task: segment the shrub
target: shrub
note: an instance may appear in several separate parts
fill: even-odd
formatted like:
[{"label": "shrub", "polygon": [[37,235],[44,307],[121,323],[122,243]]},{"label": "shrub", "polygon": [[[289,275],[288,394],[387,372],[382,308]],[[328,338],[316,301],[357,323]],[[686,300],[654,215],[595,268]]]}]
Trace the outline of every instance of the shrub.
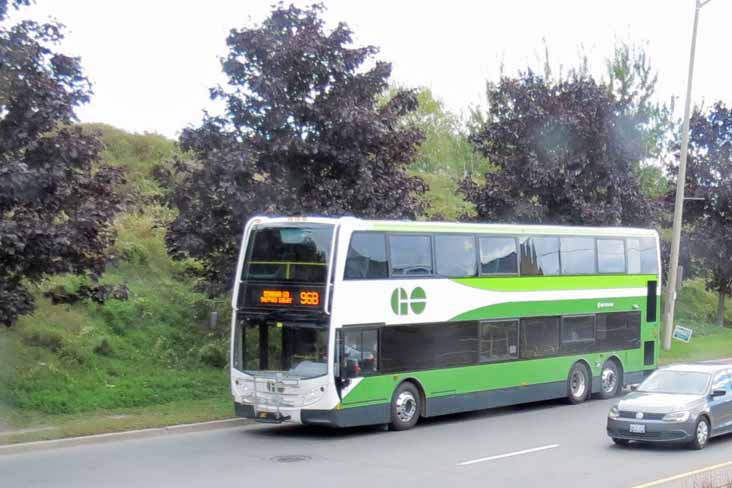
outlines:
[{"label": "shrub", "polygon": [[59,352],[63,347],[63,336],[58,332],[53,330],[45,329],[39,327],[35,327],[24,331],[23,342],[31,346],[42,347],[54,352]]},{"label": "shrub", "polygon": [[113,355],[113,350],[107,338],[103,338],[100,342],[94,349],[95,354],[108,357]]},{"label": "shrub", "polygon": [[204,344],[199,350],[198,353],[199,360],[206,365],[216,368],[222,368],[226,366],[228,362],[228,347],[220,341]]},{"label": "shrub", "polygon": [[114,300],[106,303],[102,308],[102,313],[106,321],[114,333],[121,336],[137,322],[139,318],[139,314],[135,303],[131,301],[120,301]]}]

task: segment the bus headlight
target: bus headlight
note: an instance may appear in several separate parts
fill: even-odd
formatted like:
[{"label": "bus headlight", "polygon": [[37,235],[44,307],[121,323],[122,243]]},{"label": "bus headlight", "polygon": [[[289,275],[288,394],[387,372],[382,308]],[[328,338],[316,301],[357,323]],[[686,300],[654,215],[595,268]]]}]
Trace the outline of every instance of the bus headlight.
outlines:
[{"label": "bus headlight", "polygon": [[323,387],[319,387],[311,390],[304,395],[303,402],[304,405],[308,405],[316,402],[322,398],[325,388]]},{"label": "bus headlight", "polygon": [[678,412],[675,412],[667,414],[662,418],[663,421],[678,422],[684,422],[688,420],[690,415],[689,411],[682,411]]},{"label": "bus headlight", "polygon": [[252,403],[255,397],[254,388],[254,381],[253,381],[240,378],[235,381],[237,387],[237,391],[241,397],[244,402]]}]

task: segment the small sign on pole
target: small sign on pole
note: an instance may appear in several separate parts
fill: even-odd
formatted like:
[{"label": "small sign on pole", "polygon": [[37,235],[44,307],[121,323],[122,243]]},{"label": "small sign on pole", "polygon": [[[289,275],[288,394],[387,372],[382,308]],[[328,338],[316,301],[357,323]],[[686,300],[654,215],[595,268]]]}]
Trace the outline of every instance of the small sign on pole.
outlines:
[{"label": "small sign on pole", "polygon": [[689,343],[691,339],[693,333],[692,329],[677,325],[673,331],[672,337],[677,340],[687,343]]}]

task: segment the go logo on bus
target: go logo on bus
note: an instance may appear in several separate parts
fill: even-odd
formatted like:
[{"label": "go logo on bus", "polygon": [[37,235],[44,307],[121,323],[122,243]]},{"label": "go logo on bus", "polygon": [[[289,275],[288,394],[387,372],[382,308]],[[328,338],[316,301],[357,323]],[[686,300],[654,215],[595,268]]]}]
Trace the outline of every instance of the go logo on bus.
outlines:
[{"label": "go logo on bus", "polygon": [[426,293],[421,287],[417,287],[412,290],[411,294],[408,295],[406,290],[403,288],[396,288],[391,295],[391,307],[393,312],[398,315],[408,315],[410,308],[413,314],[421,314],[424,310],[426,306]]}]

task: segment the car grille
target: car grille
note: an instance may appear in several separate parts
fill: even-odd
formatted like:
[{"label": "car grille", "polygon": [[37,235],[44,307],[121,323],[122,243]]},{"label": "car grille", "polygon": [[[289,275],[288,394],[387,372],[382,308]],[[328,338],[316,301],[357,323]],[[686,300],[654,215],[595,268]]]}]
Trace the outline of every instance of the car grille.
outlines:
[{"label": "car grille", "polygon": [[642,441],[651,441],[655,440],[660,441],[664,441],[685,440],[687,436],[685,432],[681,431],[648,432],[643,434],[635,433],[630,433],[629,430],[621,429],[608,429],[608,435],[612,437]]},{"label": "car grille", "polygon": [[[662,420],[665,414],[652,413],[647,413],[643,412],[643,419],[637,419],[640,420]],[[621,418],[636,419],[637,412],[631,411],[620,411],[619,413]]]}]

